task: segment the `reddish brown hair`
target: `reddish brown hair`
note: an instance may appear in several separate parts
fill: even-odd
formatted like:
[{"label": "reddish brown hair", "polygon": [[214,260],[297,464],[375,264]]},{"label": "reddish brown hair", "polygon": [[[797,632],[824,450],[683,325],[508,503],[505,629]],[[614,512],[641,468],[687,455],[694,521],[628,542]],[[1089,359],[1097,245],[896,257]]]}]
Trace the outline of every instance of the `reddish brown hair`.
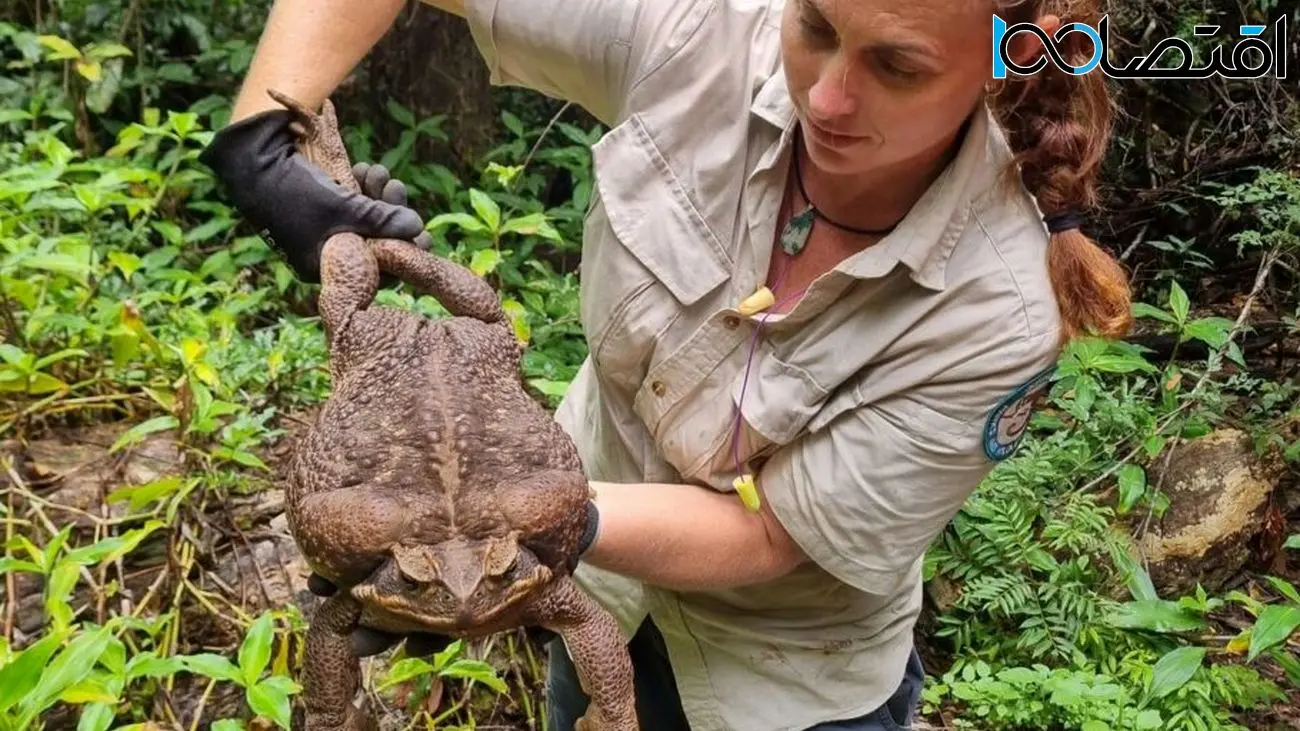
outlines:
[{"label": "reddish brown hair", "polygon": [[[1016,155],[1008,174],[1018,174],[1046,216],[1073,210],[1084,214],[1097,207],[1096,180],[1110,135],[1113,115],[1112,102],[1104,75],[1099,70],[1075,76],[1056,67],[1049,58],[1045,67],[1030,76],[1018,75],[1011,71],[992,90],[990,106],[1006,132],[1009,144]],[[1118,262],[1077,228],[1051,234],[1048,249],[1049,272],[1063,321],[1062,343],[1080,335],[1094,334],[1106,337],[1122,337],[1132,325],[1130,280]],[[1049,13],[1059,16],[1062,25],[1079,21],[1095,27],[1100,16],[1096,0],[993,0],[996,11],[1009,24],[1032,22]],[[1071,32],[1056,44],[1063,58],[1075,66],[1086,62],[1093,54],[1092,42],[1083,33]]]}]

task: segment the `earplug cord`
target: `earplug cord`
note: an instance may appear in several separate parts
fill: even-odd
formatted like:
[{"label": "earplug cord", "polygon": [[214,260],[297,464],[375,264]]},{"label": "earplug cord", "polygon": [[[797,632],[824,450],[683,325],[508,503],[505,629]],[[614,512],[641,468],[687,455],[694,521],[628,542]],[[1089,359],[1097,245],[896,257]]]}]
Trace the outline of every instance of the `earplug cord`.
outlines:
[{"label": "earplug cord", "polygon": [[[742,386],[737,404],[733,427],[732,443],[733,459],[737,476],[752,482],[754,476],[743,470],[741,465],[739,441],[740,432],[743,416],[742,408],[750,371],[759,337],[763,326],[774,309],[778,308],[785,303],[797,298],[805,292],[807,288],[803,287],[787,295],[764,310],[763,314],[754,330],[746,360],[746,365],[742,381]],[[781,270],[771,290],[778,289],[788,269],[788,260],[783,260]]]}]

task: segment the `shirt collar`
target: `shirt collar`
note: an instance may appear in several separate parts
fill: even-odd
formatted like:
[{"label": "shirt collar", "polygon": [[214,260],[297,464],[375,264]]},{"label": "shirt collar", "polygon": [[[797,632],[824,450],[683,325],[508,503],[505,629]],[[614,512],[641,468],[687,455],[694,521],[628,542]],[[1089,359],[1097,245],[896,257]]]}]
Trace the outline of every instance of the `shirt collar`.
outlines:
[{"label": "shirt collar", "polygon": [[[875,245],[841,262],[835,269],[855,278],[873,278],[885,275],[900,262],[909,268],[912,279],[922,286],[937,291],[944,290],[946,265],[969,220],[972,203],[995,184],[1000,170],[1010,158],[1010,151],[986,103],[982,100],[974,111],[971,122],[955,156],[893,231]],[[773,164],[779,156],[788,154],[796,120],[784,70],[779,63],[760,87],[751,105],[751,114],[781,130],[780,138],[764,157],[767,164]]]}]

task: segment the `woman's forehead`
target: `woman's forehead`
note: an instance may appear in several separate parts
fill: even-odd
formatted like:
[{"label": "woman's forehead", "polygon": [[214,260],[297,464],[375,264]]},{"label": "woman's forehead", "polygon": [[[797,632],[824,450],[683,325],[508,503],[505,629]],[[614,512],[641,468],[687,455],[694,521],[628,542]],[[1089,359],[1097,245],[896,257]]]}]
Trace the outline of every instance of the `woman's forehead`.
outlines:
[{"label": "woman's forehead", "polygon": [[820,14],[844,37],[875,43],[888,42],[898,46],[910,45],[937,51],[968,45],[976,38],[982,43],[982,36],[971,31],[984,27],[991,31],[995,0],[787,0],[798,5],[804,5]]}]

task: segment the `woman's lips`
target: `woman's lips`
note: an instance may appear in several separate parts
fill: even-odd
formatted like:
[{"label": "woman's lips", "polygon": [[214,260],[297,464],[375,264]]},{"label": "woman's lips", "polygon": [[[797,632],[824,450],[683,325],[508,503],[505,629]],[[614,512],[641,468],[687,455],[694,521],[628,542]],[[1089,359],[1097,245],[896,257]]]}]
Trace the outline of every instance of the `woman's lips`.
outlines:
[{"label": "woman's lips", "polygon": [[812,122],[808,122],[809,133],[820,146],[832,149],[842,149],[854,145],[868,138],[864,136],[854,135],[828,130]]}]

